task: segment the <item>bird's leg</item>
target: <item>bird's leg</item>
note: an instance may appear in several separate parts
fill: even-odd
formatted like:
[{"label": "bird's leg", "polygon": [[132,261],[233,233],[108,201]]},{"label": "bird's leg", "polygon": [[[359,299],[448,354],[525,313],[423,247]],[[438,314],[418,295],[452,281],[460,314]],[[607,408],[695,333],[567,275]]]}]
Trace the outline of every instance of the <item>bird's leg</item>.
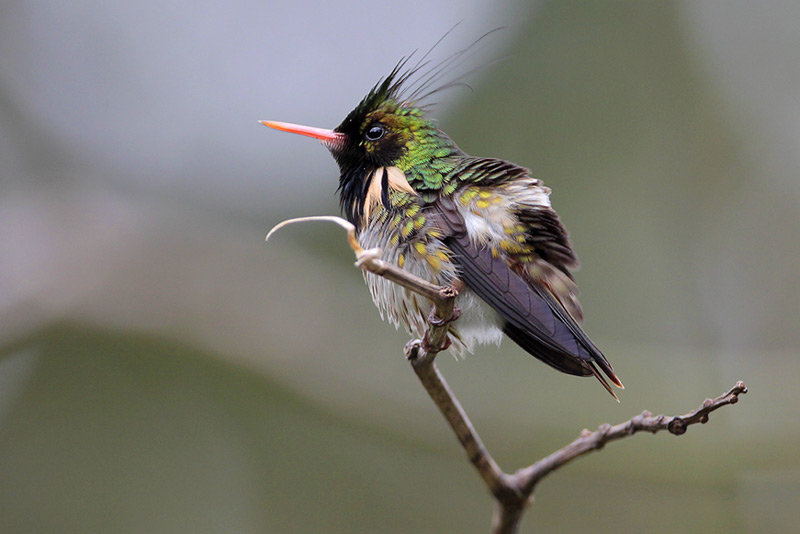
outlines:
[{"label": "bird's leg", "polygon": [[452,343],[452,342],[449,336],[446,337],[442,346],[440,347],[435,347],[430,343],[429,338],[429,331],[426,331],[421,342],[421,347],[423,351],[427,354],[431,354],[435,352],[439,352],[448,349]]},{"label": "bird's leg", "polygon": [[428,318],[428,323],[433,326],[443,326],[456,320],[460,317],[461,313],[461,309],[457,306],[453,306],[452,312],[449,317],[443,318],[438,317],[435,307],[432,307]]},{"label": "bird's leg", "polygon": [[[432,307],[428,317],[428,322],[432,327],[441,328],[458,319],[461,315],[461,311],[459,307],[453,306],[451,314],[447,317],[443,318],[439,317],[435,306]],[[439,352],[450,347],[452,341],[450,337],[446,336],[440,347],[435,346],[435,343],[431,343],[429,335],[431,330],[427,329],[424,334],[422,341],[422,348],[426,353]]]}]

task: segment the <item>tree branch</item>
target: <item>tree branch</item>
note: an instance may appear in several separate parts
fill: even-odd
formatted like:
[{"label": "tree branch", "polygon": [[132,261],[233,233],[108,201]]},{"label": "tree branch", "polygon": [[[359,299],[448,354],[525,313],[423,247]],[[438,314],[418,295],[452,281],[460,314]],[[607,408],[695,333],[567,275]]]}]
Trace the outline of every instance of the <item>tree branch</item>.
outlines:
[{"label": "tree branch", "polygon": [[565,464],[587,453],[602,449],[606,443],[627,437],[641,431],[655,433],[665,430],[675,435],[683,435],[689,425],[698,423],[705,424],[709,419],[710,413],[724,406],[738,402],[738,395],[748,393],[744,382],[739,381],[726,393],[714,399],[706,399],[699,408],[684,415],[670,417],[662,415],[653,416],[648,410],[624,422],[613,426],[606,424],[602,425],[594,432],[584,430],[578,438],[568,445],[544,458],[530,466],[520,470],[514,475],[522,492],[531,494],[540,480]]},{"label": "tree branch", "polygon": [[460,312],[454,304],[460,287],[440,287],[380,259],[380,249],[364,250],[358,242],[354,226],[341,218],[325,216],[287,220],[274,227],[267,236],[267,240],[277,230],[288,224],[313,220],[325,220],[335,222],[347,230],[349,243],[357,257],[356,266],[392,281],[431,300],[432,306],[427,328],[422,340],[411,340],[405,347],[404,352],[418,378],[456,435],[471,462],[496,500],[491,533],[496,534],[516,534],[523,515],[531,501],[535,488],[544,477],[570,462],[590,452],[602,449],[607,443],[627,437],[641,431],[654,433],[665,430],[675,435],[683,435],[690,425],[708,422],[710,413],[724,406],[737,403],[739,395],[747,393],[746,385],[740,380],[726,393],[714,399],[706,399],[699,408],[684,415],[668,417],[663,415],[654,416],[647,411],[615,426],[603,424],[594,433],[585,429],[577,439],[546,457],[510,475],[503,472],[485,447],[464,410],[433,362],[437,354],[449,345],[447,334],[451,323],[457,319]]},{"label": "tree branch", "polygon": [[435,353],[425,355],[421,348],[422,343],[418,340],[412,340],[406,346],[405,350],[406,356],[423,386],[449,424],[465,451],[468,458],[488,487],[491,493],[497,498],[505,497],[505,493],[517,491],[507,481],[508,475],[503,472],[487,450],[459,402],[440,373],[434,362]]}]

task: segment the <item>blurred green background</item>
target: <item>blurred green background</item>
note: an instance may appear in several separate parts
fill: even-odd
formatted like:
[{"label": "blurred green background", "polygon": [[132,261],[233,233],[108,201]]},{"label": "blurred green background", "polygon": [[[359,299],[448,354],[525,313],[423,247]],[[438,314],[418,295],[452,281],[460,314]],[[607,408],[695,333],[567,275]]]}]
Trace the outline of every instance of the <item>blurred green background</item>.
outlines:
[{"label": "blurred green background", "polygon": [[742,1],[674,2],[303,2],[60,2],[7,0],[0,10],[0,533],[488,532],[492,500],[401,355],[408,336],[379,320],[340,229],[320,224],[287,228],[266,246],[262,237],[272,225],[290,216],[336,213],[336,167],[325,150],[310,141],[263,129],[257,118],[333,127],[401,56],[430,46],[458,20],[464,21],[436,50],[440,59],[496,26],[508,26],[479,48],[464,70],[505,57],[469,77],[473,90],[457,89],[442,95],[434,111],[443,128],[469,153],[506,158],[529,167],[553,189],[552,200],[569,229],[584,267],[578,274],[588,330],[628,386],[617,405],[595,382],[558,374],[507,342],[458,361],[443,353],[438,363],[501,466],[513,471],[561,447],[585,428],[622,421],[641,411],[684,413],[743,379],[752,392],[682,437],[638,435],[576,462],[542,483],[521,532],[794,532],[800,492],[798,360],[800,301],[800,3]]}]

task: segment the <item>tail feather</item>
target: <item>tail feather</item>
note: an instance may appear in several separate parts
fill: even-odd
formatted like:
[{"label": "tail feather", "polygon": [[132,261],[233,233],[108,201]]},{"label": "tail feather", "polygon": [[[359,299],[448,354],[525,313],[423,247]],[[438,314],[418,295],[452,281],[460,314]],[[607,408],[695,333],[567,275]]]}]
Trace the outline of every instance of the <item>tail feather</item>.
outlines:
[{"label": "tail feather", "polygon": [[[612,389],[605,377],[597,370],[593,363],[588,363],[592,373],[614,399],[618,402],[620,402],[619,398]],[[624,389],[624,387],[617,377],[612,373],[608,376],[616,386]]]}]

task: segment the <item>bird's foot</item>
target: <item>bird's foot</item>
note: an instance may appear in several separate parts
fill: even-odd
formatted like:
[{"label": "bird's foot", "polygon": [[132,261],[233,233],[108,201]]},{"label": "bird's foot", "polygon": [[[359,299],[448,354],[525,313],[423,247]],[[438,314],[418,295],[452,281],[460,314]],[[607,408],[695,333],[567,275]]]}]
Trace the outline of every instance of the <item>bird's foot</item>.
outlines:
[{"label": "bird's foot", "polygon": [[430,343],[429,338],[429,331],[426,331],[421,342],[421,348],[426,354],[437,353],[446,350],[451,346],[452,342],[451,338],[448,335],[445,339],[441,347],[435,347]]},{"label": "bird's foot", "polygon": [[436,313],[436,309],[432,308],[429,314],[428,323],[433,326],[443,326],[458,319],[461,314],[461,310],[458,306],[454,306],[452,312],[450,316],[446,318],[440,318]]},{"label": "bird's foot", "polygon": [[[460,317],[461,311],[459,307],[454,306],[451,313],[448,317],[444,318],[439,317],[436,313],[436,307],[432,308],[428,317],[428,323],[433,327],[443,327],[456,320]],[[449,348],[452,343],[450,336],[445,336],[444,341],[437,346],[431,343],[429,335],[431,330],[426,330],[421,343],[421,346],[424,351],[428,353],[441,351]]]}]

